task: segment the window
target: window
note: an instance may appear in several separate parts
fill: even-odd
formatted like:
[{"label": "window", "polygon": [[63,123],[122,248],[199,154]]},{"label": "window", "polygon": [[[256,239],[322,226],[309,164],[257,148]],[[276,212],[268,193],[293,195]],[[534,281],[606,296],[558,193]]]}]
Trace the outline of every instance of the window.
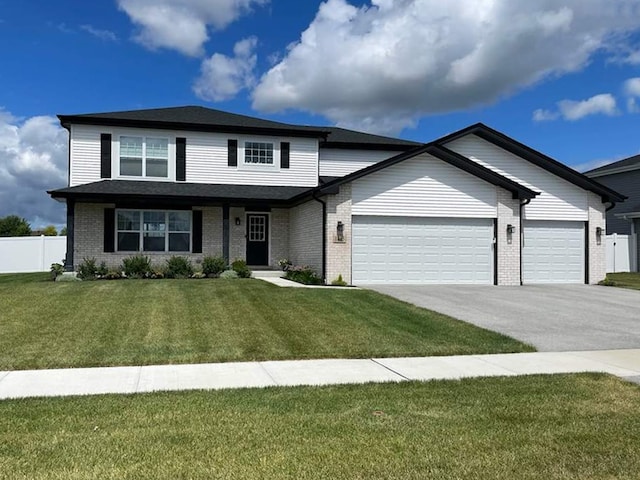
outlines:
[{"label": "window", "polygon": [[160,178],[168,178],[168,138],[120,136],[120,175],[125,176],[130,176]]},{"label": "window", "polygon": [[274,145],[273,143],[253,142],[245,142],[244,155],[244,163],[246,164],[273,165],[273,159]]},{"label": "window", "polygon": [[118,210],[116,223],[117,251],[170,252],[189,252],[191,248],[191,211],[154,211]]}]

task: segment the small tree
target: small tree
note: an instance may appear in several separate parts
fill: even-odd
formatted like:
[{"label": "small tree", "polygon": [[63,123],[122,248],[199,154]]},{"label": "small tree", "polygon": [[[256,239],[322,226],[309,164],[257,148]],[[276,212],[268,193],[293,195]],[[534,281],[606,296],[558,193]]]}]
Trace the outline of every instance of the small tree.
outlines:
[{"label": "small tree", "polygon": [[25,219],[20,217],[16,215],[10,215],[0,219],[0,237],[27,236],[31,235],[31,228],[29,223]]},{"label": "small tree", "polygon": [[56,227],[53,225],[49,225],[42,229],[42,234],[45,236],[57,236],[58,234]]}]

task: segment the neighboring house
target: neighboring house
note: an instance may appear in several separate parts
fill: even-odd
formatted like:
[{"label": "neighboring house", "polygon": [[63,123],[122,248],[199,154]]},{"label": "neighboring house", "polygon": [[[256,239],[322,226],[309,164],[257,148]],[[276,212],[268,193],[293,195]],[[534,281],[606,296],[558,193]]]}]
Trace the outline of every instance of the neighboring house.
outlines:
[{"label": "neighboring house", "polygon": [[523,283],[596,283],[605,277],[605,245],[601,234],[605,226],[605,208],[625,198],[612,190],[480,123],[428,144],[422,144],[331,127],[324,128],[284,124],[200,107],[171,108],[96,114],[58,116],[62,125],[70,131],[69,187],[49,192],[53,198],[67,203],[68,252],[65,267],[72,270],[83,258],[93,257],[112,266],[138,251],[149,255],[156,264],[174,255],[185,255],[197,263],[206,255],[245,259],[251,266],[274,266],[282,258],[315,268],[328,282],[341,275],[348,283],[470,283],[512,285]]},{"label": "neighboring house", "polygon": [[[640,230],[640,154],[632,157],[594,169],[585,173],[585,175],[596,180],[600,183],[621,193],[628,197],[624,204],[617,205],[613,208],[607,211],[607,234],[617,234],[630,235],[636,238]],[[640,258],[640,247],[639,242],[635,242],[635,247],[637,251],[635,258]]]}]

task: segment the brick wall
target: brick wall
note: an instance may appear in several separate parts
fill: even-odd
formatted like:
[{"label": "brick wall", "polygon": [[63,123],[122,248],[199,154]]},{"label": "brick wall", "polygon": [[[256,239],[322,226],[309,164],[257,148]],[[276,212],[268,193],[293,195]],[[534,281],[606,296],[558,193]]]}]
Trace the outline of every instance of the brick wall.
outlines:
[{"label": "brick wall", "polygon": [[[104,208],[114,208],[114,205],[104,204],[76,203],[75,210],[74,266],[77,267],[84,258],[95,258],[98,263],[104,261],[109,268],[120,268],[123,259],[135,255],[135,252],[109,253],[104,253]],[[201,209],[203,213],[203,254],[179,253],[165,253],[143,252],[150,257],[153,265],[159,267],[164,265],[166,260],[174,255],[189,257],[197,269],[203,257],[208,255],[217,256],[222,256],[222,209],[218,207],[207,207]]]},{"label": "brick wall", "polygon": [[[605,215],[606,205],[602,203],[601,197],[589,191],[588,196],[588,224],[589,231],[587,232],[588,238],[588,262],[589,272],[588,276],[590,284],[596,284],[605,278],[606,274],[606,239],[605,234],[606,228]],[[602,236],[598,239],[596,235],[596,227],[602,228]]]},{"label": "brick wall", "polygon": [[[246,222],[245,209],[242,207],[230,207],[229,224],[230,231],[229,260],[232,262],[237,259],[246,259]],[[240,217],[241,221],[239,226],[235,224],[235,219]]]},{"label": "brick wall", "polygon": [[[497,262],[498,270],[497,281],[498,285],[520,285],[520,237],[521,233],[520,216],[520,200],[512,198],[512,193],[496,186],[497,190],[498,207],[497,230]],[[507,235],[507,225],[510,224],[516,228],[512,235]]]},{"label": "brick wall", "polygon": [[289,259],[296,265],[308,265],[315,269],[318,274],[321,274],[322,268],[322,207],[320,203],[314,200],[312,200],[289,210]]},{"label": "brick wall", "polygon": [[271,232],[270,237],[270,265],[277,269],[279,260],[289,258],[289,209],[272,209],[270,217],[270,228]]},{"label": "brick wall", "polygon": [[[352,224],[351,220],[352,206],[352,193],[351,184],[340,185],[339,193],[334,195],[330,195],[326,197],[327,209],[326,243],[327,247],[327,268],[326,277],[328,283],[336,279],[340,274],[345,282],[351,283],[352,258],[351,254],[352,250]],[[337,225],[340,220],[344,226],[344,243],[337,242],[336,236],[337,230]]]}]

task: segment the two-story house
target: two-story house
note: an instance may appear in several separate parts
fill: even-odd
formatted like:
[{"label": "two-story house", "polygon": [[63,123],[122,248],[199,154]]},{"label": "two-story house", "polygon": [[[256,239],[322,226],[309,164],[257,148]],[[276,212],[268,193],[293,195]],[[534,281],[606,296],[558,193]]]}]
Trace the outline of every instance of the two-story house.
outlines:
[{"label": "two-story house", "polygon": [[630,248],[636,250],[629,255],[631,271],[638,271],[637,259],[640,258],[640,242],[637,242],[637,236],[640,231],[640,154],[586,172],[585,175],[592,179],[627,196],[628,200],[624,203],[608,210],[606,220],[608,234],[615,234],[630,235],[632,239],[629,244]]},{"label": "two-story house", "polygon": [[199,107],[180,107],[146,110],[59,116],[62,125],[69,131],[69,187],[49,192],[53,198],[67,203],[67,270],[87,256],[114,266],[138,251],[149,255],[157,265],[172,255],[184,255],[198,263],[206,254],[246,260],[250,266],[275,266],[280,258],[315,268],[328,282],[341,275],[349,283],[470,283],[512,285],[523,283],[596,283],[605,277],[604,241],[605,210],[625,197],[558,162],[480,123],[425,145],[338,128],[291,125]]}]

